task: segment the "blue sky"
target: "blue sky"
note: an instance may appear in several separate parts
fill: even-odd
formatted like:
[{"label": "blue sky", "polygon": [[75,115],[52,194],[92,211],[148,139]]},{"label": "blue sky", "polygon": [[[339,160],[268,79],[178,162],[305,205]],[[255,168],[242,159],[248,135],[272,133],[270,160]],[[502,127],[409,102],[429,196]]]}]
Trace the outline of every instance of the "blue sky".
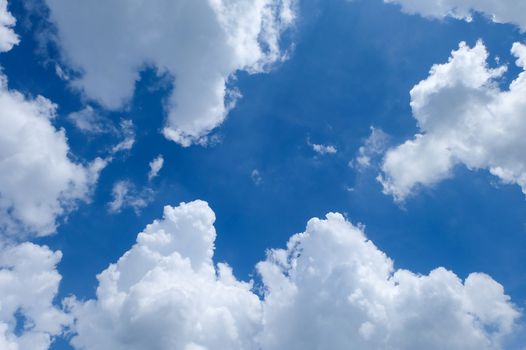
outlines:
[{"label": "blue sky", "polygon": [[[57,65],[69,70],[66,45],[51,35],[65,29],[48,17],[47,5],[36,0],[27,3],[42,6],[29,10],[22,1],[10,0],[8,8],[17,21],[14,31],[20,36],[20,43],[0,56],[0,63],[9,81],[9,88],[30,96],[42,95],[58,105],[57,117],[51,120],[55,128],[64,128],[70,149],[70,159],[80,164],[113,154],[85,202],[80,202],[67,214],[58,216],[56,233],[44,237],[8,238],[7,246],[28,240],[64,254],[56,268],[62,279],[53,303],[59,308],[63,299],[74,295],[80,302],[96,298],[97,276],[130,249],[145,226],[162,217],[163,207],[199,199],[207,201],[217,218],[214,262],[228,262],[238,280],[255,279],[256,291],[263,299],[265,285],[255,264],[266,259],[267,249],[283,248],[291,235],[305,231],[307,220],[333,212],[343,213],[354,225],[364,224],[367,237],[393,261],[395,269],[406,269],[425,276],[440,265],[464,280],[473,272],[485,273],[501,285],[517,310],[524,308],[526,297],[526,201],[518,183],[506,184],[483,167],[474,170],[459,162],[445,180],[416,188],[401,204],[384,192],[378,179],[386,152],[413,138],[420,129],[412,115],[410,89],[429,76],[432,65],[445,63],[462,40],[471,48],[482,38],[489,55],[489,66],[497,67],[496,57],[510,68],[495,82],[505,92],[520,71],[510,50],[514,42],[525,42],[519,25],[493,23],[483,14],[477,12],[471,22],[449,17],[429,18],[404,13],[399,6],[379,1],[301,0],[294,4],[295,21],[280,37],[282,50],[289,49],[286,60],[274,62],[268,71],[255,74],[235,69],[235,79],[227,83],[242,94],[223,122],[208,133],[209,144],[184,147],[162,135],[170,94],[178,95],[178,77],[159,76],[152,65],[142,65],[131,99],[125,106],[110,108],[56,74]],[[141,208],[124,207],[117,213],[108,210],[115,183],[125,181],[148,200]],[[88,133],[76,127],[69,116],[89,106],[115,130],[103,133]],[[387,135],[379,151],[371,155],[371,166],[361,169],[355,161],[374,127]],[[73,349],[68,340],[78,332],[77,349],[96,349],[86,340],[95,330],[72,327],[68,336],[56,336],[49,349]],[[112,154],[112,148],[124,137],[119,122],[132,120],[135,142],[130,149]],[[515,317],[516,329],[503,342],[492,340],[492,348],[523,349],[519,335],[523,316]],[[149,163],[160,154],[165,162],[157,177],[148,181]],[[336,154],[318,154],[314,145],[334,145]],[[50,1],[52,9],[62,6],[60,1]],[[87,309],[71,317],[86,317]],[[413,349],[416,343],[397,347]],[[517,111],[524,120],[525,109]],[[177,344],[174,348],[191,349]]]}]

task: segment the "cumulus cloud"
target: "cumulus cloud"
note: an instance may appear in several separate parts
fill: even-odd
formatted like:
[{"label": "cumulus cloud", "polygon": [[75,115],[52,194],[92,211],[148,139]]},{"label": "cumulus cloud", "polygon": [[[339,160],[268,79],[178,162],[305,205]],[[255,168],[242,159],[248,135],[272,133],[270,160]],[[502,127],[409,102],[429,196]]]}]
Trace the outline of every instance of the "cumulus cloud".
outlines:
[{"label": "cumulus cloud", "polygon": [[163,219],[154,222],[138,235],[136,244],[114,264],[98,275],[97,299],[73,304],[72,312],[76,318],[75,328],[78,334],[71,342],[77,349],[117,350],[170,349],[195,350],[223,348],[228,349],[256,349],[253,340],[260,327],[261,311],[260,300],[251,292],[252,284],[237,281],[226,264],[214,265],[212,260],[216,233],[213,226],[215,215],[205,202],[198,201],[174,207],[165,207]]},{"label": "cumulus cloud", "polygon": [[52,251],[44,246],[39,246],[29,243],[24,243],[16,246],[0,246],[0,348],[6,350],[47,350],[55,337],[62,334],[64,327],[70,323],[71,317],[53,305],[53,301],[56,295],[61,277],[55,267],[61,259],[61,253]]},{"label": "cumulus cloud", "polygon": [[157,177],[164,164],[164,159],[162,155],[158,155],[155,159],[152,160],[149,164],[150,169],[148,175],[148,180],[150,181]]},{"label": "cumulus cloud", "polygon": [[155,349],[215,349],[219,347],[229,349],[349,349],[445,349],[500,349],[502,339],[512,332],[519,314],[504,292],[503,287],[488,276],[480,273],[470,274],[464,282],[452,272],[439,268],[426,275],[418,275],[406,270],[395,270],[391,260],[366,238],[361,228],[356,227],[339,214],[328,214],[325,220],[311,219],[304,233],[293,235],[285,249],[270,250],[267,259],[256,266],[263,279],[263,296],[257,295],[251,282],[237,281],[227,264],[214,264],[215,215],[205,202],[197,201],[173,207],[165,207],[163,219],[155,221],[139,234],[135,245],[117,261],[98,275],[97,299],[71,302],[76,334],[72,341],[75,348],[84,350]]},{"label": "cumulus cloud", "polygon": [[[454,52],[447,63],[433,66],[428,78],[416,85],[411,91],[411,107],[420,131],[414,138],[387,152],[382,168],[384,174],[379,177],[383,185],[385,193],[393,195],[399,201],[404,200],[417,186],[431,186],[451,176],[454,165],[463,164],[470,169],[487,169],[505,183],[518,184],[526,194],[526,140],[524,136],[526,132],[526,75],[524,71],[510,84],[509,89],[501,89],[498,84],[498,79],[507,71],[505,66],[490,68],[487,63],[488,53],[483,43],[479,41],[472,49],[463,42]],[[517,58],[516,63],[523,71],[526,66],[526,46],[515,42],[511,53]]]},{"label": "cumulus cloud", "polygon": [[497,1],[485,0],[428,0],[424,1],[418,0],[383,0],[387,3],[392,3],[401,5],[403,11],[412,14],[419,14],[425,17],[438,18],[450,17],[467,21],[471,21],[474,13],[481,13],[494,22],[499,23],[510,23],[519,27],[522,31],[526,31],[526,4],[524,1],[510,0],[501,0]]},{"label": "cumulus cloud", "polygon": [[55,232],[57,217],[62,216],[74,208],[78,200],[87,201],[92,187],[96,182],[100,171],[105,165],[105,161],[98,159],[87,166],[73,162],[69,156],[69,148],[64,130],[58,130],[50,123],[55,116],[56,105],[42,96],[31,99],[16,91],[7,89],[7,77],[0,75],[0,231],[10,236],[25,236],[31,234],[42,236]]},{"label": "cumulus cloud", "polygon": [[265,328],[261,336],[262,349],[347,349],[350,345],[354,349],[478,349],[500,349],[500,338],[512,331],[514,321],[518,314],[503,291],[503,287],[485,274],[472,274],[463,282],[452,272],[439,268],[426,275],[418,275],[406,270],[395,270],[392,261],[371,242],[365,236],[361,229],[351,224],[341,214],[328,214],[325,220],[315,219],[310,220],[304,233],[293,236],[287,244],[287,249],[270,251],[267,261],[258,265],[266,290],[264,304],[264,320]]},{"label": "cumulus cloud", "polygon": [[280,48],[280,39],[282,32],[292,25],[295,17],[293,0],[189,0],[137,1],[131,3],[125,0],[112,1],[46,0],[51,10],[51,18],[57,25],[64,58],[67,63],[82,72],[81,78],[71,80],[72,84],[83,91],[86,95],[110,109],[121,108],[132,97],[135,83],[139,78],[139,72],[146,66],[154,66],[161,75],[167,74],[174,77],[174,91],[166,103],[168,114],[164,131],[166,137],[185,146],[195,143],[205,143],[207,134],[222,122],[241,94],[235,89],[227,87],[238,70],[253,73],[264,72],[274,63],[287,57]]}]

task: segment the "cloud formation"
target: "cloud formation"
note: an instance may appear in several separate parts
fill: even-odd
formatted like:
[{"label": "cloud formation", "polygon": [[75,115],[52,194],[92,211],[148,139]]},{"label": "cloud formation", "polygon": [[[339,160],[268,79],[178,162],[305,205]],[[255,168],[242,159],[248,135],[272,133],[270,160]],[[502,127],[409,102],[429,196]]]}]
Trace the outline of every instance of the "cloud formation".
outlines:
[{"label": "cloud formation", "polygon": [[474,13],[481,13],[491,20],[496,23],[509,23],[518,26],[523,32],[526,31],[526,4],[524,1],[510,0],[500,0],[496,1],[486,0],[428,0],[424,1],[420,0],[383,0],[387,3],[392,3],[401,5],[403,11],[410,14],[419,14],[425,17],[438,18],[450,17],[467,21],[471,21]]},{"label": "cloud formation", "polygon": [[55,117],[56,105],[41,96],[31,100],[17,91],[9,90],[7,86],[7,78],[0,74],[0,224],[0,230],[8,235],[25,236],[31,234],[42,236],[55,232],[57,217],[62,216],[75,207],[77,200],[88,200],[91,189],[98,179],[98,174],[105,164],[100,158],[87,166],[73,162],[69,156],[69,148],[64,130],[57,130],[50,121]]},{"label": "cloud formation", "polygon": [[207,143],[206,136],[211,130],[220,125],[240,95],[237,90],[228,86],[237,71],[256,73],[267,71],[274,63],[286,58],[280,47],[280,37],[283,31],[291,26],[295,17],[293,0],[166,0],[153,2],[141,0],[131,3],[125,0],[112,1],[46,0],[51,10],[51,18],[57,25],[64,58],[69,65],[81,71],[81,78],[71,80],[72,84],[83,91],[86,95],[110,109],[122,108],[132,97],[135,84],[142,69],[147,66],[154,66],[160,75],[167,74],[174,77],[174,91],[166,103],[168,114],[164,131],[166,137],[185,146],[195,143]]},{"label": "cloud formation", "polygon": [[452,272],[439,268],[426,275],[418,275],[406,270],[395,270],[391,260],[366,238],[362,230],[349,222],[340,214],[328,214],[326,219],[311,219],[304,233],[293,235],[285,249],[270,250],[267,259],[256,266],[263,280],[263,297],[257,295],[251,282],[237,281],[227,264],[214,264],[215,215],[205,202],[198,201],[165,208],[163,219],[154,222],[138,235],[136,244],[117,261],[98,276],[97,299],[72,303],[76,335],[71,342],[76,348],[85,350],[154,349],[217,349],[219,343],[221,348],[236,349],[347,349],[351,344],[354,349],[458,349],[467,350],[501,349],[501,340],[513,331],[515,321],[519,315],[501,286],[487,275],[474,273],[463,282]]},{"label": "cloud formation", "polygon": [[71,321],[71,317],[53,305],[53,301],[56,295],[61,277],[55,268],[62,256],[61,252],[52,252],[49,248],[28,243],[24,243],[16,246],[0,246],[0,348],[4,350],[47,350],[55,337],[61,335],[64,328]]},{"label": "cloud formation", "polygon": [[498,84],[498,79],[507,71],[505,66],[490,68],[487,63],[488,51],[480,40],[472,49],[462,42],[457,50],[453,51],[448,63],[433,66],[427,79],[423,80],[411,90],[411,107],[420,131],[414,138],[387,152],[382,168],[383,174],[379,178],[383,185],[385,193],[393,195],[396,200],[402,201],[419,186],[431,186],[451,176],[453,168],[460,163],[473,170],[486,169],[505,183],[518,184],[526,194],[526,140],[524,136],[526,132],[526,75],[524,71],[526,64],[526,45],[514,43],[511,53],[517,58],[516,63],[523,70],[507,89],[501,89]]},{"label": "cloud formation", "polygon": [[331,213],[324,219],[311,219],[305,232],[291,237],[286,249],[271,250],[267,260],[258,265],[266,290],[263,306],[265,328],[260,338],[263,349],[348,349],[351,344],[353,349],[456,349],[461,350],[500,349],[500,338],[512,331],[513,323],[518,314],[510,303],[501,286],[487,275],[476,273],[471,275],[463,282],[452,272],[439,268],[426,275],[418,275],[406,270],[394,270],[393,262],[370,241],[365,236],[362,230],[348,222],[342,215]]},{"label": "cloud formation", "polygon": [[261,308],[259,298],[251,292],[252,284],[237,281],[228,265],[220,264],[216,267],[212,260],[216,233],[213,226],[215,215],[205,202],[198,201],[174,207],[165,207],[163,219],[154,222],[138,235],[136,244],[114,264],[98,275],[97,299],[74,305],[72,310],[75,317],[77,335],[71,343],[78,349],[116,350],[171,349],[198,350],[218,348],[256,350],[254,338],[261,326]]}]

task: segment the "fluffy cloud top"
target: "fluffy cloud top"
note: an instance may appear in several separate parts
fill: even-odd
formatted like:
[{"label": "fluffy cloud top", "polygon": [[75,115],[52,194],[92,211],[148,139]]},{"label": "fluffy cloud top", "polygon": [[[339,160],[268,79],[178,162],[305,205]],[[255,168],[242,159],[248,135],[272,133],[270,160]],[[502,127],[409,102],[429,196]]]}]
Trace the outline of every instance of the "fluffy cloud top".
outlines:
[{"label": "fluffy cloud top", "polygon": [[464,20],[471,21],[472,17],[475,12],[484,14],[488,18],[497,23],[510,23],[518,26],[522,31],[526,31],[526,2],[518,0],[500,0],[496,1],[492,0],[428,0],[424,1],[420,0],[384,0],[385,2],[398,4],[402,6],[403,11],[412,14],[419,14],[426,17],[443,18],[447,16]]},{"label": "fluffy cloud top", "polygon": [[237,281],[226,264],[214,265],[212,260],[216,235],[213,225],[216,216],[205,202],[198,201],[176,207],[165,207],[164,218],[151,224],[138,236],[136,245],[121,258],[98,276],[100,284],[97,290],[97,299],[77,304],[73,307],[78,335],[71,341],[77,349],[115,350],[172,349],[197,350],[208,349],[256,349],[253,340],[260,327],[261,313],[260,300],[251,291],[251,284]]},{"label": "fluffy cloud top", "polygon": [[329,214],[325,220],[315,219],[309,221],[306,231],[291,238],[285,250],[270,250],[267,260],[256,266],[263,279],[264,298],[260,298],[254,293],[252,284],[238,281],[227,264],[213,264],[215,215],[205,202],[198,201],[174,207],[165,207],[164,219],[154,222],[138,235],[137,243],[114,264],[100,274],[96,300],[72,303],[76,335],[71,343],[78,349],[88,350],[121,349],[269,349],[348,349],[350,345],[355,349],[500,349],[500,339],[513,331],[514,322],[519,315],[499,284],[484,274],[472,274],[463,282],[453,273],[440,268],[423,277],[405,270],[394,270],[392,261],[340,214]]},{"label": "fluffy cloud top", "polygon": [[472,274],[463,282],[453,273],[442,268],[438,268],[425,277],[406,270],[394,270],[392,261],[371,242],[365,236],[361,230],[350,223],[340,214],[328,214],[325,220],[315,219],[310,220],[304,233],[293,236],[287,244],[287,249],[271,251],[267,260],[258,265],[266,290],[264,304],[264,331],[261,335],[262,349],[367,349],[456,349],[463,350],[500,349],[499,339],[511,331],[517,312],[510,303],[501,286],[485,274]]},{"label": "fluffy cloud top", "polygon": [[[497,79],[506,71],[506,67],[490,68],[487,63],[488,53],[483,43],[479,42],[472,48],[461,42],[459,49],[453,52],[448,63],[432,66],[429,77],[411,89],[411,106],[421,132],[413,139],[387,152],[382,169],[385,175],[379,177],[386,193],[391,194],[398,200],[402,200],[412,193],[415,186],[429,186],[451,176],[451,172],[455,165],[462,164],[471,169],[486,169],[506,183],[518,184],[526,194],[526,140],[524,136],[526,131],[526,75],[523,70],[505,91],[499,87]],[[516,43],[512,49],[512,53],[517,59],[516,64],[523,69],[526,67],[526,46]]]},{"label": "fluffy cloud top", "polygon": [[239,69],[252,73],[264,72],[271,64],[284,58],[280,48],[280,35],[294,21],[293,0],[192,0],[134,1],[120,0],[114,1],[46,0],[51,10],[51,16],[58,26],[60,41],[66,61],[84,74],[72,83],[94,99],[111,109],[120,108],[132,97],[135,83],[139,78],[139,71],[146,66],[155,66],[161,75],[167,73],[174,77],[175,90],[167,102],[168,116],[164,132],[165,136],[183,145],[206,142],[206,135],[223,121],[239,94],[235,89],[227,88],[227,84]]},{"label": "fluffy cloud top", "polygon": [[44,350],[48,349],[54,337],[62,333],[63,327],[70,322],[70,316],[53,306],[52,302],[56,295],[61,278],[55,268],[62,256],[60,252],[52,252],[47,248],[28,243],[15,246],[0,246],[0,348],[4,350]]}]

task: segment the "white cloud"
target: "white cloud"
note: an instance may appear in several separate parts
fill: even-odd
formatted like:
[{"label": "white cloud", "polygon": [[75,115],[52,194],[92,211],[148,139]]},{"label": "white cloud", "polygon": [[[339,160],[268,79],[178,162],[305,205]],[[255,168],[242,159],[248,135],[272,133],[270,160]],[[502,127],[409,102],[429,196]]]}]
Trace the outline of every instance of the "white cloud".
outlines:
[{"label": "white cloud", "polygon": [[174,207],[165,207],[164,218],[146,227],[145,231],[139,234],[134,247],[98,276],[97,299],[74,305],[72,311],[77,320],[75,327],[78,334],[71,342],[78,349],[92,350],[195,349],[256,349],[253,340],[260,327],[261,308],[258,297],[251,292],[251,284],[238,282],[227,265],[221,264],[216,267],[212,260],[216,235],[213,224],[216,217],[205,202],[199,201]]},{"label": "white cloud", "polygon": [[262,348],[275,350],[284,349],[396,349],[401,350],[438,349],[465,350],[500,349],[500,339],[512,331],[514,322],[519,314],[510,303],[501,286],[485,274],[472,274],[463,282],[452,272],[439,268],[426,275],[418,275],[406,270],[395,270],[392,261],[371,242],[365,236],[361,230],[350,223],[340,214],[328,214],[326,220],[314,219],[310,220],[304,233],[293,236],[289,241],[285,250],[273,250],[269,252],[268,260],[257,265],[266,289],[264,305],[264,331],[260,336]]},{"label": "white cloud", "polygon": [[70,323],[70,317],[52,304],[56,295],[61,278],[57,271],[56,267],[62,256],[60,252],[53,252],[46,247],[39,246],[29,243],[25,243],[15,246],[0,246],[0,348],[4,350],[47,350],[55,337],[62,334],[64,326]]},{"label": "white cloud", "polygon": [[108,203],[108,210],[112,213],[120,213],[125,208],[132,208],[135,212],[138,215],[142,209],[149,205],[153,200],[153,192],[150,188],[146,188],[141,191],[137,190],[136,186],[129,181],[123,180],[115,183],[112,190],[112,195],[113,197],[112,201]]},{"label": "white cloud", "polygon": [[75,163],[69,158],[69,149],[64,130],[56,130],[51,121],[55,116],[56,105],[40,95],[35,99],[30,99],[16,91],[7,89],[7,77],[1,75],[0,80],[0,231],[12,235],[23,236],[33,234],[40,236],[54,233],[56,226],[56,219],[73,209],[78,200],[88,201],[91,188],[96,182],[100,171],[105,165],[105,161],[98,159],[88,166]]},{"label": "white cloud", "polygon": [[526,2],[517,0],[500,0],[496,1],[492,0],[428,0],[424,1],[420,0],[383,0],[387,3],[393,3],[401,5],[403,11],[412,14],[419,14],[425,17],[438,18],[451,17],[468,21],[471,21],[474,13],[481,13],[496,23],[510,23],[519,27],[522,31],[526,31]]},{"label": "white cloud", "polygon": [[[420,186],[431,186],[450,176],[455,165],[463,164],[470,169],[487,169],[505,183],[516,184],[526,193],[526,128],[526,75],[523,71],[511,84],[508,89],[502,90],[498,84],[498,79],[506,72],[506,67],[489,68],[487,64],[488,53],[483,43],[479,42],[472,48],[461,42],[459,49],[453,52],[447,64],[436,65],[431,69],[429,77],[418,84],[411,91],[411,106],[421,132],[415,138],[387,152],[382,168],[384,175],[379,177],[384,187],[384,192],[393,195],[397,200],[401,201],[414,192],[414,188]],[[526,67],[526,46],[516,43],[511,50],[522,70]]]},{"label": "white cloud", "polygon": [[267,260],[258,264],[257,269],[263,278],[264,300],[254,293],[252,284],[238,281],[226,264],[214,265],[215,215],[205,202],[198,201],[174,207],[165,207],[164,218],[153,223],[138,235],[137,243],[115,263],[100,274],[96,300],[72,302],[76,335],[71,342],[76,348],[85,350],[154,349],[218,349],[260,349],[266,350],[293,349],[398,349],[452,349],[472,350],[501,349],[500,340],[514,330],[514,323],[519,315],[501,286],[487,275],[474,273],[463,282],[453,273],[439,267],[428,275],[418,275],[405,270],[395,270],[392,261],[365,237],[364,233],[339,214],[329,214],[325,220],[310,219],[305,233],[292,236],[285,250],[276,249],[269,252]]},{"label": "white cloud", "polygon": [[358,151],[358,156],[348,164],[353,167],[356,166],[361,170],[368,168],[372,165],[373,160],[385,152],[389,138],[387,134],[380,129],[371,127],[371,132],[369,136],[360,147]]},{"label": "white cloud", "polygon": [[70,66],[76,67],[83,73],[82,77],[73,81],[73,85],[84,91],[86,95],[111,109],[120,108],[132,97],[135,83],[139,78],[139,71],[147,65],[156,67],[160,74],[168,73],[174,76],[175,91],[166,103],[168,115],[164,132],[166,137],[185,146],[195,143],[205,143],[207,134],[222,122],[240,95],[235,89],[227,88],[227,84],[238,70],[253,73],[264,72],[274,63],[285,58],[279,44],[281,33],[293,23],[295,15],[293,0],[212,0],[180,1],[166,0],[153,2],[142,0],[131,3],[125,0],[112,1],[46,0],[51,10],[51,18],[58,25],[60,41],[65,59]]},{"label": "white cloud", "polygon": [[8,5],[7,0],[0,0],[0,52],[6,52],[12,49],[13,46],[19,43],[19,39],[13,29],[14,25],[16,24],[16,20],[8,10],[6,5]]},{"label": "white cloud", "polygon": [[148,180],[150,181],[156,177],[157,177],[164,164],[164,159],[162,155],[158,155],[155,159],[152,160],[149,164],[150,169],[148,175]]},{"label": "white cloud", "polygon": [[316,144],[311,144],[309,141],[308,143],[311,147],[313,151],[320,155],[335,154],[337,153],[337,150],[335,146],[330,145]]}]

